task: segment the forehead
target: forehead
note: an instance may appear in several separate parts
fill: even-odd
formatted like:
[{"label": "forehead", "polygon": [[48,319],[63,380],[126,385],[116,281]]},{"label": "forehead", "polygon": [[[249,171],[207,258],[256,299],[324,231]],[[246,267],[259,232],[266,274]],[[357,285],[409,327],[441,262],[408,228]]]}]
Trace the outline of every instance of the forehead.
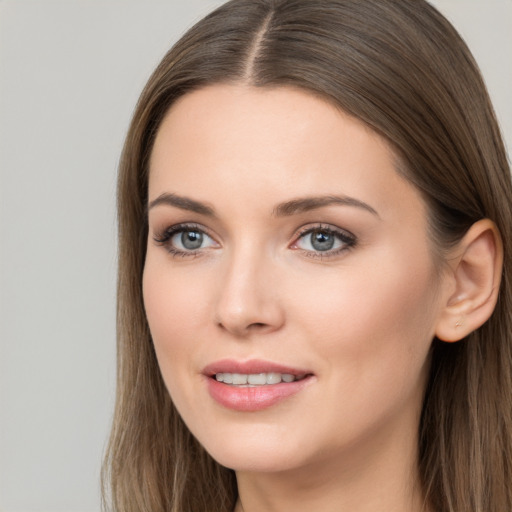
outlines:
[{"label": "forehead", "polygon": [[294,196],[331,193],[351,195],[367,202],[372,201],[377,209],[386,210],[399,199],[404,208],[422,206],[422,201],[415,189],[395,171],[396,158],[387,141],[360,121],[346,114],[328,102],[302,90],[284,87],[276,88],[260,88],[238,85],[214,85],[186,94],[174,104],[163,120],[154,144],[150,165],[149,199],[163,192],[171,192],[195,197],[200,200],[211,201],[217,197],[234,201],[237,197],[247,209],[255,196],[261,202],[278,202]]}]

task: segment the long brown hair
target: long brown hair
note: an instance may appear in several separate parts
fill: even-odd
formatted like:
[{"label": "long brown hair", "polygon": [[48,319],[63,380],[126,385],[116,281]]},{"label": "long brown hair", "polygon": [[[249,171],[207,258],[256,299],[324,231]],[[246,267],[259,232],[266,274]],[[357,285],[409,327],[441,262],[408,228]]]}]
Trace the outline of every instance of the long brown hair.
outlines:
[{"label": "long brown hair", "polygon": [[474,222],[487,217],[497,224],[503,239],[505,262],[498,303],[490,320],[460,343],[447,344],[433,339],[431,368],[419,429],[419,466],[427,505],[438,512],[504,512],[512,509],[512,187],[506,153],[488,94],[473,56],[453,27],[425,0],[231,0],[199,22],[167,53],[142,92],[127,137],[119,169],[118,383],[114,423],[104,467],[104,482],[116,512],[232,512],[237,496],[234,472],[215,463],[186,429],[174,407],[160,375],[144,311],[141,286],[147,234],[146,216],[148,163],[155,135],[166,112],[176,99],[197,88],[223,82],[248,84],[258,87],[294,86],[309,91],[355,116],[386,138],[399,156],[398,171],[420,190],[429,208],[430,234],[438,254],[460,239]]}]

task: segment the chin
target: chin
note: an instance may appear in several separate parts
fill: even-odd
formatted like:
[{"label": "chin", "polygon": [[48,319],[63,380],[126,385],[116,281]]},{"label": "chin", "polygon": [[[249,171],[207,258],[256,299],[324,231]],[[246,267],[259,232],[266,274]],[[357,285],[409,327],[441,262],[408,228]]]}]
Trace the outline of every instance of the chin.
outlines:
[{"label": "chin", "polygon": [[281,436],[271,435],[267,433],[235,433],[231,432],[220,439],[199,439],[199,441],[209,454],[221,465],[239,472],[279,472],[289,470],[301,464],[298,455],[302,453],[298,445],[288,437],[287,441]]},{"label": "chin", "polygon": [[215,450],[209,453],[219,464],[237,472],[258,473],[274,473],[286,471],[294,469],[299,465],[298,461],[294,461],[292,457],[284,453],[278,454],[271,450],[265,451],[246,449],[244,453],[233,453],[229,451]]}]

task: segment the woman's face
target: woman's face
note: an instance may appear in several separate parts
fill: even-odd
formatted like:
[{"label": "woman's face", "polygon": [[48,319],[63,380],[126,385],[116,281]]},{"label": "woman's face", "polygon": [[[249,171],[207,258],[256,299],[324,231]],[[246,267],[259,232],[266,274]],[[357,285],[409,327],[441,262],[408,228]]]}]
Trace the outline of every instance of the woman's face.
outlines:
[{"label": "woman's face", "polygon": [[241,471],[278,471],[342,463],[351,465],[379,454],[398,455],[415,440],[427,370],[429,350],[446,292],[429,244],[425,206],[417,191],[396,173],[393,153],[383,139],[356,120],[310,94],[290,88],[271,89],[219,84],[193,92],[180,99],[171,109],[159,129],[150,161],[149,196],[149,232],[143,284],[146,312],[163,378],[177,409],[191,431],[219,463]]}]

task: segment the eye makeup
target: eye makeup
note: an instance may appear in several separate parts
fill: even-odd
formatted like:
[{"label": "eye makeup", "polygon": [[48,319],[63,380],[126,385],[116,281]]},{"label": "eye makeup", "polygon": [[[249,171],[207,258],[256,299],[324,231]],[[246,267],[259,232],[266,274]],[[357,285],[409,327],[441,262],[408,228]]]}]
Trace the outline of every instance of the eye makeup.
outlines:
[{"label": "eye makeup", "polygon": [[314,258],[333,258],[355,247],[357,243],[357,238],[353,234],[346,230],[330,225],[318,224],[316,225],[309,225],[301,228],[290,248],[294,250],[300,250],[304,255]]},{"label": "eye makeup", "polygon": [[[307,257],[316,258],[333,258],[355,247],[357,243],[356,236],[346,230],[334,226],[319,223],[302,227],[294,236],[293,241],[288,247],[293,250],[299,251]],[[186,257],[195,257],[208,250],[218,248],[218,244],[205,227],[195,223],[180,223],[168,227],[156,233],[153,239],[157,245],[161,246],[173,256]]]},{"label": "eye makeup", "polygon": [[206,249],[219,247],[218,243],[209,235],[204,227],[197,224],[182,223],[173,225],[156,234],[153,238],[156,244],[166,249],[172,256],[179,257],[193,257],[198,255]]}]

